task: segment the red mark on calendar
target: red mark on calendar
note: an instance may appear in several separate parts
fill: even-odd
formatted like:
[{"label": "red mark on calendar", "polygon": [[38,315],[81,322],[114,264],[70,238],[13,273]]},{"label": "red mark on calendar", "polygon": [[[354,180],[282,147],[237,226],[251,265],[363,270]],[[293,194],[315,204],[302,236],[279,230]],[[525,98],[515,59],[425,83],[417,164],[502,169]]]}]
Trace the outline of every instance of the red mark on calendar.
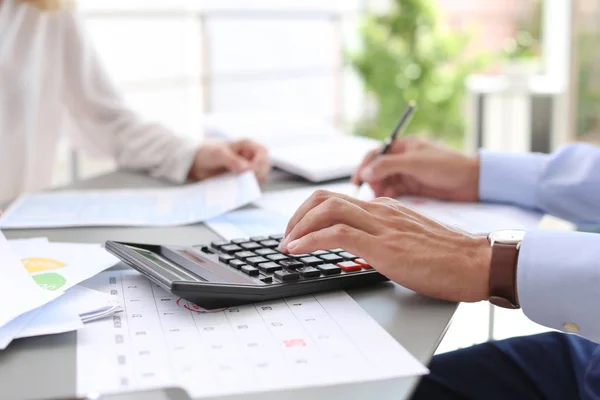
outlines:
[{"label": "red mark on calendar", "polygon": [[285,340],[283,341],[286,348],[301,347],[307,346],[306,345],[306,341],[305,343],[304,339],[298,338],[297,339]]},{"label": "red mark on calendar", "polygon": [[203,314],[216,313],[224,311],[228,309],[230,307],[216,309],[212,310],[207,310],[195,304],[185,300],[186,299],[178,298],[176,302],[177,305],[190,311]]}]

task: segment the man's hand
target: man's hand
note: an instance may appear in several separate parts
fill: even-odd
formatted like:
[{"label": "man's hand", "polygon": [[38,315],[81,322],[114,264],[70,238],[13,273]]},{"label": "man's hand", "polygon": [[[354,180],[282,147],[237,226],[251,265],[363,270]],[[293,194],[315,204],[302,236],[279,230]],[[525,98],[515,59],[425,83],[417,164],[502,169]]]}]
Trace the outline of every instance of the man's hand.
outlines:
[{"label": "man's hand", "polygon": [[429,140],[412,137],[404,137],[395,141],[388,152],[374,160],[379,149],[371,151],[365,158],[351,179],[356,185],[360,180],[368,182],[377,196],[396,197],[406,195],[425,196],[445,200],[474,202],[478,201],[479,167],[479,158],[466,156],[437,144]]},{"label": "man's hand", "polygon": [[197,152],[192,166],[189,172],[189,179],[202,180],[228,171],[236,173],[240,173],[250,170],[254,172],[259,182],[264,182],[271,167],[267,150],[261,145],[248,139],[243,139],[232,142],[226,142],[208,143],[199,148]]},{"label": "man's hand", "polygon": [[489,268],[491,260],[491,249],[487,238],[468,234],[442,225],[404,206],[398,201],[387,198],[379,198],[370,202],[361,201],[345,195],[318,190],[299,208],[289,222],[279,250],[295,254],[309,253],[321,249],[342,248],[365,259],[377,271],[403,286],[425,295],[452,301],[474,302],[489,298]]}]

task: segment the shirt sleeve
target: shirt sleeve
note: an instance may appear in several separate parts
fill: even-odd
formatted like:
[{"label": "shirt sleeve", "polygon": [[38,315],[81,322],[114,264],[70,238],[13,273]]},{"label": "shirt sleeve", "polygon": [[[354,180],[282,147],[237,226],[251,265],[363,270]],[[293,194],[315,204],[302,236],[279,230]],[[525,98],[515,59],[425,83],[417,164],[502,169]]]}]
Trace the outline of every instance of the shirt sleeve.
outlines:
[{"label": "shirt sleeve", "polygon": [[520,251],[517,272],[517,290],[522,309],[528,318],[540,324],[555,329],[578,334],[600,344],[600,312],[598,308],[600,301],[600,234],[562,231],[539,230],[527,232]]},{"label": "shirt sleeve", "polygon": [[63,31],[65,87],[64,95],[67,106],[77,128],[74,139],[75,143],[90,152],[110,156],[115,160],[120,168],[149,172],[150,175],[181,183],[186,180],[198,147],[197,143],[178,136],[160,124],[150,123],[143,121],[125,105],[124,101],[103,67],[96,51],[76,15],[68,10],[61,13]]},{"label": "shirt sleeve", "polygon": [[564,147],[551,155],[532,153],[501,153],[481,151],[480,156],[481,161],[479,191],[479,196],[482,201],[488,201],[512,203],[523,207],[536,209],[581,225],[600,225],[600,148],[587,144],[575,143]]},{"label": "shirt sleeve", "polygon": [[[597,309],[600,299],[600,234],[543,230],[527,232],[521,247],[517,269],[517,289],[520,302],[524,312],[531,320],[554,329],[577,333],[600,344],[600,320]],[[510,154],[482,151],[479,193],[481,200],[512,203],[524,207],[536,209],[582,225],[600,223],[600,149],[587,144],[576,143],[564,147],[550,155],[530,153],[522,154]]]}]

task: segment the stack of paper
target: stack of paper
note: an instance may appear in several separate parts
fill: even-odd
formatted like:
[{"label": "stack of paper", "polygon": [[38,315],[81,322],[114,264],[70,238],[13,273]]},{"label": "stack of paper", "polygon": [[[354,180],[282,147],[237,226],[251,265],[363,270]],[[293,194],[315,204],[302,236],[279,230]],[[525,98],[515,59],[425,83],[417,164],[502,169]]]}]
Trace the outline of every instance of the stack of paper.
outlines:
[{"label": "stack of paper", "polygon": [[369,151],[380,146],[381,142],[371,138],[348,135],[334,127],[331,123],[317,116],[304,113],[259,113],[255,112],[239,113],[216,113],[205,116],[203,126],[207,133],[231,139],[250,137],[267,147],[274,165],[284,170],[314,182],[318,182],[345,177],[349,177]]},{"label": "stack of paper", "polygon": [[[30,320],[13,338],[21,338],[61,333],[73,331],[83,328],[83,324],[89,322],[109,316],[121,310],[119,306],[113,303],[112,296],[78,285],[68,290],[62,296],[41,308],[31,311]],[[4,329],[0,328],[0,336]]]},{"label": "stack of paper", "polygon": [[0,217],[0,228],[9,229],[90,226],[173,226],[197,223],[252,202],[260,197],[261,192],[254,174],[250,171],[237,175],[228,174],[205,180],[201,182],[178,187],[157,189],[125,189],[44,192],[21,195]]},{"label": "stack of paper", "polygon": [[119,310],[118,306],[112,302],[111,296],[75,285],[84,280],[114,265],[118,260],[97,245],[59,243],[50,243],[44,238],[17,240],[8,242],[0,232],[0,262],[4,271],[4,279],[0,281],[0,298],[6,306],[0,309],[0,349],[6,348],[13,339],[66,332],[83,328],[83,323],[107,316]]},{"label": "stack of paper", "polygon": [[[536,228],[544,215],[535,211],[522,209],[511,205],[484,203],[462,203],[441,201],[429,199],[412,197],[401,197],[400,201],[407,206],[442,223],[473,233],[482,233],[505,229],[521,229],[526,230]],[[335,184],[265,193],[255,204],[260,207],[271,212],[276,212],[289,219],[301,204],[317,189],[323,189],[352,196],[355,194],[355,186],[350,183]],[[373,193],[364,185],[359,196],[362,200],[369,200],[373,198]],[[235,217],[220,216],[220,221],[228,220],[233,221]],[[254,215],[257,219],[261,217]],[[247,220],[243,223],[248,224]]]}]

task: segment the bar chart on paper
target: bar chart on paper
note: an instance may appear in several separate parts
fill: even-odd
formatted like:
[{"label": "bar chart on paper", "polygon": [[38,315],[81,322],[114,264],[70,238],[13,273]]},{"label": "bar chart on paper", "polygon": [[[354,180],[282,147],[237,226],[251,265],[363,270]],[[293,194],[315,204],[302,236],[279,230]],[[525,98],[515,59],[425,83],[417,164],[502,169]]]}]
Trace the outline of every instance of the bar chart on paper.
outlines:
[{"label": "bar chart on paper", "polygon": [[90,288],[112,294],[121,304],[125,311],[108,319],[87,324],[77,335],[77,393],[129,391],[154,387],[181,386],[194,397],[252,392],[383,379],[424,374],[428,371],[384,330],[344,291],[216,310],[204,310],[163,290],[135,271],[107,271],[83,283]]}]

